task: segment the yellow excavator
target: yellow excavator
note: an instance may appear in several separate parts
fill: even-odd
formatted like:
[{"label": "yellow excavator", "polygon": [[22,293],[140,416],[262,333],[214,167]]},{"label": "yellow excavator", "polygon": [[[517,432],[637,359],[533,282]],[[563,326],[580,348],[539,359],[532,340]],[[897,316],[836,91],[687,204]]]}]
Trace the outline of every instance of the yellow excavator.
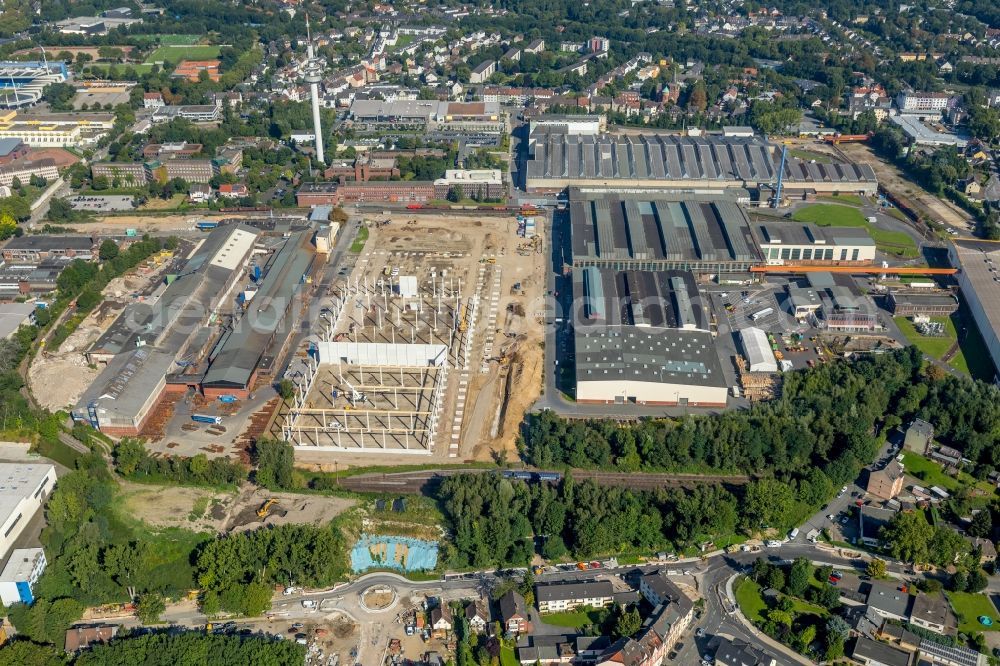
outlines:
[{"label": "yellow excavator", "polygon": [[279,501],[275,498],[269,498],[263,503],[256,513],[258,517],[263,518],[269,514],[272,507],[274,505]]}]

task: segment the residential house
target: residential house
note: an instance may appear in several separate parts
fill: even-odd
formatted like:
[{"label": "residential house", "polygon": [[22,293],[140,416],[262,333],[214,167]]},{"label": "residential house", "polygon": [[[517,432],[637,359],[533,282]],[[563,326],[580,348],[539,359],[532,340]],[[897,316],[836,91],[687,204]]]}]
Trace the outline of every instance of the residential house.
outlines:
[{"label": "residential house", "polygon": [[480,633],[485,632],[490,620],[489,613],[485,605],[478,601],[469,601],[465,608],[465,616],[470,628],[473,632]]},{"label": "residential house", "polygon": [[120,627],[116,625],[104,624],[93,624],[95,625],[77,626],[72,627],[66,631],[64,648],[67,653],[75,654],[87,648],[96,643],[106,643],[116,636]]},{"label": "residential house", "polygon": [[488,60],[481,63],[472,69],[470,76],[470,82],[480,84],[484,83],[496,72],[497,64],[496,60]]},{"label": "residential house", "polygon": [[910,615],[911,596],[906,586],[898,582],[872,581],[868,599],[868,606],[884,619],[891,619],[901,621],[907,621]]},{"label": "residential house", "polygon": [[536,601],[540,612],[560,612],[586,606],[594,608],[601,608],[610,604],[613,598],[613,587],[610,581],[603,581],[592,580],[588,581],[575,581],[555,583],[537,583],[536,588]]},{"label": "residential house", "polygon": [[910,615],[910,622],[919,627],[941,634],[950,634],[955,632],[957,623],[947,600],[941,592],[931,594],[925,593],[919,594],[914,598]]},{"label": "residential house", "polygon": [[921,639],[918,635],[904,627],[903,625],[891,623],[883,620],[878,634],[879,638],[912,653],[916,651],[920,643]]},{"label": "residential house", "polygon": [[199,183],[194,183],[189,186],[188,200],[192,203],[205,203],[212,199],[212,189],[209,184]]},{"label": "residential house", "polygon": [[219,187],[219,196],[225,198],[241,198],[249,196],[249,191],[246,185],[241,183],[235,184],[221,184]]},{"label": "residential house", "polygon": [[766,654],[758,648],[737,638],[732,639],[717,636],[707,645],[710,653],[714,652],[714,663],[718,666],[776,666],[776,659]]},{"label": "residential house", "polygon": [[896,512],[894,510],[877,507],[869,504],[866,504],[859,507],[859,532],[862,543],[867,546],[872,547],[878,547],[881,543],[880,531],[882,527],[888,524]]},{"label": "residential house", "polygon": [[984,538],[965,535],[964,537],[973,549],[980,548],[980,564],[990,564],[995,562],[997,558],[997,551],[995,545],[991,540]]},{"label": "residential house", "polygon": [[857,662],[866,666],[909,666],[910,658],[909,653],[882,642],[863,637],[858,637],[849,651],[850,656]]},{"label": "residential house", "polygon": [[445,639],[452,630],[454,625],[452,612],[450,607],[442,601],[431,610],[429,619],[433,637],[441,639]]},{"label": "residential house", "polygon": [[922,455],[925,454],[934,436],[934,429],[932,425],[921,419],[914,419],[906,429],[904,440],[904,448]]},{"label": "residential house", "polygon": [[512,589],[502,596],[498,602],[498,605],[503,626],[506,632],[514,634],[519,634],[526,633],[530,630],[529,617],[526,607],[524,597]]},{"label": "residential house", "polygon": [[868,470],[867,477],[866,491],[870,494],[885,500],[893,499],[902,491],[904,479],[904,472],[903,467],[897,460],[893,459],[881,470]]}]

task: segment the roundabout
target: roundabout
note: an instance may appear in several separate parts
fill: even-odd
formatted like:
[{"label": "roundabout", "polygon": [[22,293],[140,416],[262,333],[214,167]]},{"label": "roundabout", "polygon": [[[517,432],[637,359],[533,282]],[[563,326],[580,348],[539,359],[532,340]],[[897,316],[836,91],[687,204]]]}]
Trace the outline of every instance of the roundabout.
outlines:
[{"label": "roundabout", "polygon": [[395,606],[398,601],[398,596],[395,589],[392,586],[384,584],[378,584],[367,588],[359,593],[359,602],[361,607],[368,612],[377,613],[386,612]]}]

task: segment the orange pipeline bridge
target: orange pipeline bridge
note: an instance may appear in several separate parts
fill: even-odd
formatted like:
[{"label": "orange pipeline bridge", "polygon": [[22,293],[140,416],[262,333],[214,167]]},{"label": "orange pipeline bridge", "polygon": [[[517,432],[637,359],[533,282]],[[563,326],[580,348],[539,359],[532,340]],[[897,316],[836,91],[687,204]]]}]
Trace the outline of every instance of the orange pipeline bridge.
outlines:
[{"label": "orange pipeline bridge", "polygon": [[856,274],[881,274],[904,275],[953,275],[957,273],[957,268],[891,267],[885,268],[873,266],[834,266],[785,264],[785,265],[751,266],[750,273],[791,274],[821,272]]}]

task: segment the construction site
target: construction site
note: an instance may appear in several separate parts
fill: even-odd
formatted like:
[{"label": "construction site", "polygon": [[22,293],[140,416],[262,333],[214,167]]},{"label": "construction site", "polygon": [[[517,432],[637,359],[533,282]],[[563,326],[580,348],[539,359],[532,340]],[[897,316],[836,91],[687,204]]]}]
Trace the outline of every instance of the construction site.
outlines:
[{"label": "construction site", "polygon": [[[480,442],[482,420],[465,418],[471,408],[485,408],[491,420],[503,411],[504,391],[490,381],[490,395],[479,395],[492,366],[507,374],[514,360],[520,329],[505,313],[524,313],[530,290],[539,298],[542,282],[541,240],[518,237],[519,224],[512,214],[471,219],[463,215],[422,215],[401,220],[402,214],[366,221],[370,236],[353,272],[323,300],[314,332],[285,375],[296,384],[296,396],[281,422],[281,436],[295,445],[298,457],[320,464],[330,459],[314,453],[352,454],[347,464],[364,464],[364,455],[402,454],[454,458],[472,456],[472,442]],[[462,445],[467,432],[470,446]]]}]

